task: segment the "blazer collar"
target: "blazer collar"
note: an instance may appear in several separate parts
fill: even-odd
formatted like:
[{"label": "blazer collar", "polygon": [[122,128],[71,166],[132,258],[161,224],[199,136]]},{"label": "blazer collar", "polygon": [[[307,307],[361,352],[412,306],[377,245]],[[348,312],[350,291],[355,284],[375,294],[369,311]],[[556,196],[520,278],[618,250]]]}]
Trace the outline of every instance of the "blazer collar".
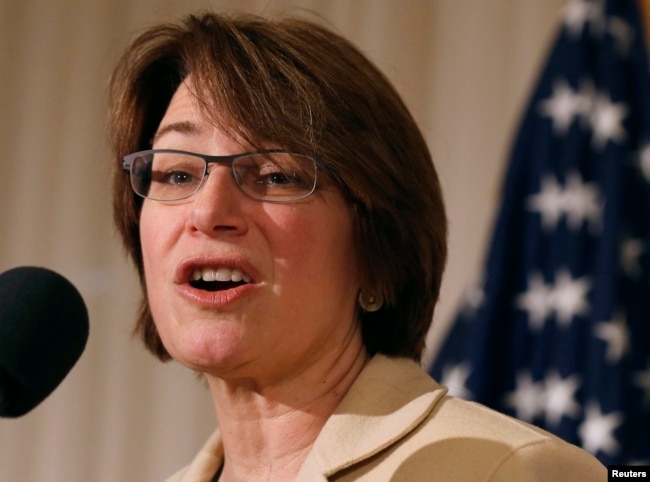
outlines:
[{"label": "blazer collar", "polygon": [[372,456],[406,436],[424,420],[447,391],[427,375],[416,362],[403,358],[391,358],[381,355],[375,355],[360,374],[332,416],[328,420],[317,438],[311,452],[300,471],[297,481],[313,481],[320,480]]}]

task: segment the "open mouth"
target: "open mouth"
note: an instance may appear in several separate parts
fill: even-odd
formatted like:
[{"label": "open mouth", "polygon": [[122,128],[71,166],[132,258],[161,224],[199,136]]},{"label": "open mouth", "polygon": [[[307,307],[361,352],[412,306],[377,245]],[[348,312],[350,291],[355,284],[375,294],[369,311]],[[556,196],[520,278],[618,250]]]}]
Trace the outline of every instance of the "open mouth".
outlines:
[{"label": "open mouth", "polygon": [[250,277],[238,269],[233,269],[224,267],[218,268],[204,268],[196,269],[192,272],[189,284],[194,288],[211,292],[222,291],[232,289],[250,283],[251,281]]},{"label": "open mouth", "polygon": [[244,282],[226,282],[214,281],[210,282],[208,281],[199,280],[195,281],[192,281],[189,283],[193,288],[211,292],[222,291],[227,290],[241,286],[247,284]]}]

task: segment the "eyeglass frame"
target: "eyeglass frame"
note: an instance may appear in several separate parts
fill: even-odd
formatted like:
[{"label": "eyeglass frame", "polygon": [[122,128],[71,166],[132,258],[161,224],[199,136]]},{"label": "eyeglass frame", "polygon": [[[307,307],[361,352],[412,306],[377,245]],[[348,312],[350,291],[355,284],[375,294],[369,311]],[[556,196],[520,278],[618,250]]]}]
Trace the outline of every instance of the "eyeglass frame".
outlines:
[{"label": "eyeglass frame", "polygon": [[[312,156],[292,152],[281,149],[272,149],[257,151],[251,151],[243,153],[228,155],[207,155],[184,150],[170,149],[149,149],[136,152],[123,156],[122,169],[129,173],[131,189],[134,193],[142,198],[164,203],[171,203],[184,200],[192,197],[200,190],[209,174],[208,169],[210,163],[231,165],[231,174],[235,183],[246,196],[254,200],[262,202],[279,203],[288,203],[304,199],[312,195],[316,190],[318,182],[318,164]],[[279,200],[267,199],[256,197],[246,191],[242,186],[238,180],[238,174],[235,170],[234,163],[238,158],[256,155],[272,154],[275,153],[294,155],[307,158],[313,162],[314,168],[314,180],[312,188],[308,193],[297,198],[293,198],[289,200]],[[131,168],[133,160],[139,156],[155,153],[183,154],[200,158],[205,162],[204,173],[195,191],[188,195],[177,199],[169,200],[161,200],[145,196],[136,191],[133,185]]]}]

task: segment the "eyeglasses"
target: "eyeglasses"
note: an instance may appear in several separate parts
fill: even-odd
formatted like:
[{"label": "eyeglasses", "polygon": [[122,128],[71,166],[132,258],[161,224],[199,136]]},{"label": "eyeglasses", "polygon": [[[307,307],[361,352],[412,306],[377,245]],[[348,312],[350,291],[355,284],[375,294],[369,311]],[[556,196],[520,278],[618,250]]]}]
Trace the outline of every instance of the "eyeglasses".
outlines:
[{"label": "eyeglasses", "polygon": [[139,196],[156,201],[177,201],[191,197],[199,190],[208,174],[208,164],[213,163],[231,164],[232,168],[232,175],[236,183],[247,196],[256,200],[272,202],[287,202],[299,200],[309,196],[315,191],[317,179],[317,168],[315,160],[308,156],[286,152],[281,150],[271,150],[223,156],[212,156],[171,149],[154,149],[129,154],[123,158],[123,169],[129,172],[133,191]]}]

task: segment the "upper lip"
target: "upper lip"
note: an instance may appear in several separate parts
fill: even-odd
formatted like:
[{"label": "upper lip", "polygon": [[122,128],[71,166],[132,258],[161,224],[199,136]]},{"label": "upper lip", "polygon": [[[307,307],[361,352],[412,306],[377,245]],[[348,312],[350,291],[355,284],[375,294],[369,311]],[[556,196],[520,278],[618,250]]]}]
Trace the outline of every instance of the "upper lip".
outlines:
[{"label": "upper lip", "polygon": [[180,262],[175,270],[174,279],[174,284],[186,284],[192,281],[192,275],[197,270],[208,268],[216,270],[220,268],[227,268],[231,270],[237,270],[243,274],[247,283],[255,283],[259,276],[253,266],[245,260],[235,257],[221,257],[197,256],[188,258]]}]

